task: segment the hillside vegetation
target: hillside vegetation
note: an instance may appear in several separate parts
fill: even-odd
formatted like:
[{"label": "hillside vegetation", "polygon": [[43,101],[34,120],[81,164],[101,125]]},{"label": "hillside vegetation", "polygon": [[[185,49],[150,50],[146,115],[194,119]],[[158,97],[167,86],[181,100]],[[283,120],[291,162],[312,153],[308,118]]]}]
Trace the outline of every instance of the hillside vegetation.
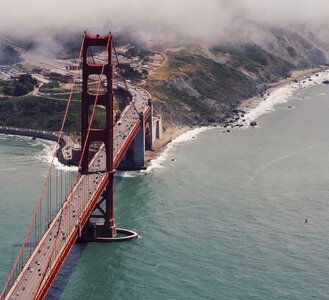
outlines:
[{"label": "hillside vegetation", "polygon": [[[36,129],[40,129],[54,131],[58,131],[61,125],[66,107],[66,102],[54,100],[33,96],[26,96],[21,98],[11,99],[0,99],[0,124],[3,125]],[[73,102],[69,111],[68,121],[65,127],[65,130],[70,132],[77,133],[80,131],[80,104],[76,102]]]},{"label": "hillside vegetation", "polygon": [[[193,124],[219,121],[237,105],[241,99],[250,97],[265,89],[268,83],[288,75],[293,65],[271,54],[266,52],[256,45],[246,45],[241,49],[215,47],[209,50],[208,56],[201,51],[192,51],[186,50],[175,53],[167,53],[168,59],[168,80],[159,80],[149,79],[145,87],[150,91],[156,102],[156,109],[164,113],[169,123],[179,120],[181,124]],[[225,63],[219,60],[225,57]]]},{"label": "hillside vegetation", "polygon": [[184,125],[206,124],[220,121],[236,107],[242,99],[248,98],[264,91],[270,83],[289,76],[291,70],[326,64],[329,51],[329,46],[318,43],[313,43],[295,32],[271,29],[266,32],[266,41],[261,46],[255,43],[232,44],[220,45],[210,47],[190,45],[176,51],[166,48],[161,51],[168,58],[168,62],[149,77],[145,85],[155,99],[155,106],[157,111],[165,116],[164,121],[165,125],[169,127],[172,123]]},{"label": "hillside vegetation", "polygon": [[0,81],[0,93],[2,93],[7,96],[13,96],[17,97],[21,96],[26,95],[32,91],[33,91],[36,86],[38,85],[38,81],[32,77],[33,76],[26,74],[22,74],[24,75],[20,75],[18,80],[10,81]]},{"label": "hillside vegetation", "polygon": [[[264,92],[271,83],[288,76],[292,70],[327,64],[329,56],[329,45],[318,39],[310,33],[301,34],[293,31],[261,27],[258,32],[256,40],[252,36],[245,40],[236,39],[232,36],[232,41],[219,43],[206,46],[199,43],[177,39],[171,42],[156,46],[156,51],[151,51],[140,46],[133,47],[138,52],[130,54],[138,55],[147,59],[152,54],[160,52],[164,59],[150,74],[146,79],[142,78],[144,86],[151,94],[155,102],[155,112],[163,115],[163,123],[166,128],[172,125],[206,125],[222,121],[244,99]],[[27,96],[0,99],[0,125],[6,125],[54,130],[58,130],[64,113],[66,103],[69,93],[69,88],[54,81],[41,85],[38,96]],[[37,83],[24,80],[30,78],[21,78],[15,82],[0,82],[0,93],[13,96],[25,95],[34,88]],[[74,90],[71,114],[66,129],[68,131],[78,133],[80,129],[80,103],[81,93],[79,89]],[[101,109],[96,116],[96,126],[101,126],[104,113]],[[71,56],[76,51],[78,44],[74,43],[69,49],[76,49],[69,51]],[[117,45],[128,43],[129,39],[116,40]],[[119,109],[120,105],[116,100],[114,109]],[[12,54],[15,61],[20,58]]]}]

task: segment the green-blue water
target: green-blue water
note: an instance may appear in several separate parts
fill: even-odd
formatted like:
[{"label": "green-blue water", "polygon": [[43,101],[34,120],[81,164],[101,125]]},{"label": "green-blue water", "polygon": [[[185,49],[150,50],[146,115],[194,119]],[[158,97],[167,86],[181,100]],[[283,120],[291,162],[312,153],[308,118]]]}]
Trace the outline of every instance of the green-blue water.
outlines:
[{"label": "green-blue water", "polygon": [[[329,273],[329,130],[329,86],[321,85],[297,91],[288,103],[278,105],[275,112],[261,116],[258,120],[259,128],[235,129],[228,134],[219,129],[208,130],[185,143],[179,143],[167,153],[167,158],[161,161],[162,168],[154,168],[149,174],[122,178],[116,190],[116,221],[118,226],[136,230],[140,235],[139,239],[128,243],[79,245],[75,247],[48,298],[53,299],[190,299],[329,299],[328,277]],[[40,144],[32,146],[32,141],[6,138],[0,140],[0,180],[1,184],[0,239],[0,277],[2,285],[14,259],[15,247],[22,239],[26,225],[30,220],[47,165],[35,157],[43,150]]]}]

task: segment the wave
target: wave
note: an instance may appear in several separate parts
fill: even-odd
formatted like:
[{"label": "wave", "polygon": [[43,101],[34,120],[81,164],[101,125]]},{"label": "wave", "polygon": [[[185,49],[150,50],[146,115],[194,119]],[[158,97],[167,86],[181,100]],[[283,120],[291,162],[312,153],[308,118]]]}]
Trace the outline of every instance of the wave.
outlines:
[{"label": "wave", "polygon": [[[294,82],[278,88],[271,92],[269,96],[265,100],[258,103],[256,107],[252,108],[245,113],[245,117],[244,128],[249,127],[249,123],[257,119],[264,114],[274,111],[275,106],[279,104],[286,103],[293,95],[296,90],[310,87],[321,83],[325,80],[329,80],[329,70],[325,70],[299,80],[298,82]],[[150,165],[146,170],[125,172],[127,171],[118,171],[116,175],[118,177],[133,177],[147,174],[154,169],[164,168],[164,164],[167,160],[170,153],[175,146],[179,144],[189,142],[196,138],[199,134],[214,128],[224,128],[221,126],[205,126],[203,127],[195,128],[179,136],[170,142],[162,153],[157,157],[152,160]],[[0,134],[0,139],[12,138],[15,137],[34,142],[29,145],[41,145],[42,149],[37,158],[47,163],[51,163],[56,143],[51,141],[43,140],[39,139],[35,140],[30,140],[32,138],[9,135],[4,135]],[[77,167],[71,166],[66,166],[60,163],[56,157],[54,163],[55,168],[73,172],[77,171]],[[304,97],[303,100],[307,100]]]},{"label": "wave", "polygon": [[155,169],[164,168],[164,164],[167,160],[169,155],[172,150],[177,145],[191,141],[195,139],[199,134],[214,128],[221,128],[220,126],[216,127],[212,126],[203,126],[205,127],[201,127],[193,129],[179,136],[173,140],[169,143],[167,145],[164,151],[157,157],[152,160],[150,166],[145,170],[139,172],[142,173],[148,173],[152,170]]},{"label": "wave", "polygon": [[[264,114],[274,111],[275,106],[279,104],[286,103],[292,97],[296,90],[303,89],[316,85],[321,84],[325,80],[329,80],[329,70],[325,70],[317,73],[311,76],[307,76],[297,82],[294,82],[278,88],[271,92],[269,96],[265,100],[261,102],[255,107],[246,112],[245,117],[247,124],[251,121],[253,121],[257,119]],[[305,97],[301,100],[307,100]],[[307,98],[310,99],[310,97]]]},{"label": "wave", "polygon": [[[38,141],[42,146],[43,149],[37,154],[36,158],[40,160],[49,164],[52,162],[53,155],[55,150],[56,145],[58,144],[55,142],[45,140],[41,140],[39,139]],[[55,156],[54,163],[54,167],[57,169],[67,171],[75,172],[79,169],[75,166],[67,166],[59,162],[58,158],[56,157]]]},{"label": "wave", "polygon": [[188,142],[194,140],[200,133],[216,128],[221,128],[218,126],[206,126],[192,129],[180,135],[169,143],[166,146],[164,150],[160,155],[155,158],[151,160],[151,164],[147,168],[146,170],[132,171],[117,171],[115,175],[118,177],[129,178],[140,176],[144,176],[151,172],[154,169],[161,169],[165,167],[165,163],[167,160],[171,151],[174,149],[176,145]]},{"label": "wave", "polygon": [[[261,116],[267,113],[274,111],[276,105],[286,103],[294,94],[296,90],[307,88],[316,85],[321,84],[325,80],[329,80],[329,70],[325,70],[320,72],[316,73],[311,76],[305,76],[302,80],[301,78],[298,82],[294,82],[278,88],[271,92],[269,96],[263,101],[257,104],[257,106],[246,111],[244,118],[245,120],[241,129],[245,128],[249,128],[249,122],[256,120]],[[136,174],[147,173],[154,169],[164,168],[164,164],[167,160],[170,152],[177,144],[184,143],[190,141],[195,138],[199,134],[213,128],[218,128],[223,129],[223,126],[218,126],[214,127],[202,127],[191,130],[181,135],[168,144],[162,154],[152,160],[150,165],[147,170],[139,172]],[[309,100],[304,98],[303,100]]]},{"label": "wave", "polygon": [[267,113],[274,111],[274,107],[279,104],[286,103],[291,96],[293,95],[294,89],[293,87],[289,86],[285,86],[273,91],[267,99],[261,102],[254,108],[245,114],[245,117],[247,124],[252,121],[256,120],[261,116]]},{"label": "wave", "polygon": [[34,143],[38,140],[34,140],[30,137],[23,136],[17,135],[8,134],[0,133],[0,139],[3,140],[8,140],[8,139],[12,140],[14,139],[19,140],[23,140],[28,142],[31,143],[36,144]]},{"label": "wave", "polygon": [[142,174],[142,171],[121,171],[117,170],[115,174],[115,177],[126,178],[132,178],[138,176]]},{"label": "wave", "polygon": [[[51,163],[55,148],[57,144],[56,142],[37,138],[38,139],[33,139],[30,137],[21,136],[15,135],[10,135],[0,134],[0,140],[6,140],[10,139],[11,140],[22,140],[26,142],[26,146],[36,148],[35,154],[35,158],[41,161],[49,164]],[[57,157],[55,157],[54,162],[54,166],[55,168],[60,170],[76,172],[78,168],[74,166],[67,166],[60,163]]]}]

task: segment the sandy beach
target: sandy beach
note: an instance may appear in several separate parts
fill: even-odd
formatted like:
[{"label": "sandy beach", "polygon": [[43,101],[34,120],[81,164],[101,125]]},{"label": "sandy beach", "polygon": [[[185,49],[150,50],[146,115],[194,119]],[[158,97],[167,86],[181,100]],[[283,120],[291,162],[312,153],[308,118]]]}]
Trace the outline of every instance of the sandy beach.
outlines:
[{"label": "sandy beach", "polygon": [[[272,110],[273,106],[279,103],[278,98],[282,97],[283,101],[285,101],[295,89],[304,88],[312,84],[320,84],[329,75],[328,66],[321,66],[302,70],[292,71],[290,76],[279,81],[270,83],[267,90],[261,94],[242,100],[237,109],[245,112],[245,122],[244,126],[249,126],[249,122],[255,119],[266,111]],[[152,164],[152,160],[160,156],[167,148],[169,143],[173,142],[182,135],[194,130],[199,127],[177,127],[173,126],[163,131],[162,138],[154,143],[152,151],[147,151],[146,156],[146,164],[148,167]],[[318,80],[314,79],[316,78],[311,79],[311,76],[315,76]],[[224,124],[216,124],[216,126],[221,126]],[[215,126],[208,126],[207,128],[212,128]],[[321,71],[323,76],[319,76]],[[193,134],[190,135],[193,139]],[[266,105],[262,105],[266,103]]]}]

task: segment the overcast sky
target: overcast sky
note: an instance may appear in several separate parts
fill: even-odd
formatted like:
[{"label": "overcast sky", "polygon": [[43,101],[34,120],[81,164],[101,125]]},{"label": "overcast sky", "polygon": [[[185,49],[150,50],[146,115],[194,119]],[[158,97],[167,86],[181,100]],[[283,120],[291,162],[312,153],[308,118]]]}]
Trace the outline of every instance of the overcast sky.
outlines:
[{"label": "overcast sky", "polygon": [[245,30],[248,23],[253,22],[264,23],[277,26],[289,26],[299,24],[327,29],[329,22],[329,0],[183,0],[97,0],[93,1],[87,0],[12,0],[8,1],[4,0],[1,4],[0,33],[10,36],[32,36],[37,39],[41,36],[51,35],[55,33],[75,31],[82,32],[85,28],[90,32],[105,33],[110,30],[116,32],[126,27],[133,32],[147,31],[158,33],[164,29],[169,28],[196,38],[204,38],[216,41],[229,36],[236,32]]}]

